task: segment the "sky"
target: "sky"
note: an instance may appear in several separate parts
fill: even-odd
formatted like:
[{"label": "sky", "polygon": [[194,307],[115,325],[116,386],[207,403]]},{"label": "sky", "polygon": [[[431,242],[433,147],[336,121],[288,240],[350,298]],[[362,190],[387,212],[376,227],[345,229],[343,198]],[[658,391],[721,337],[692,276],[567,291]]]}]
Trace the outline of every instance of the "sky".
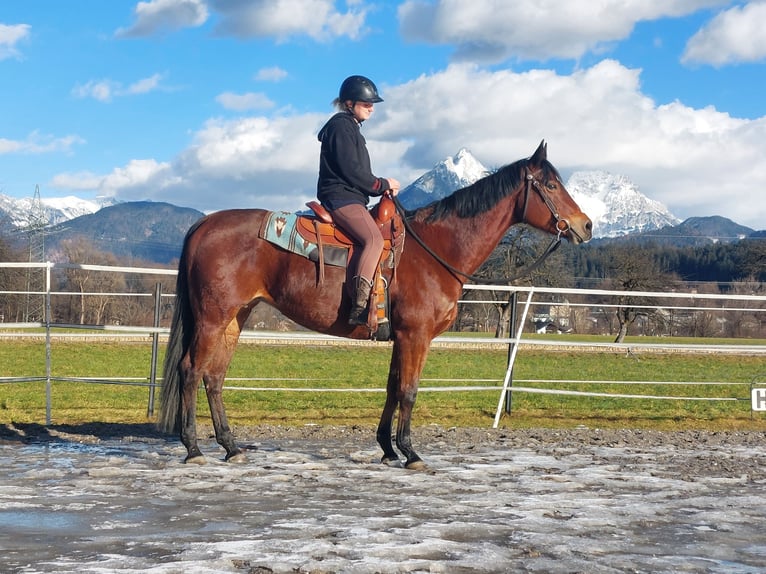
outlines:
[{"label": "sky", "polygon": [[100,201],[163,201],[204,211],[248,207],[293,211],[315,197],[319,149],[316,133],[333,112],[331,104],[344,77],[358,73],[374,80],[384,101],[362,127],[376,176],[394,177],[406,185],[464,147],[490,169],[530,156],[543,138],[548,144],[548,157],[565,179],[577,170],[602,170],[628,177],[645,195],[666,205],[678,217],[721,215],[758,230],[766,227],[766,1],[676,0],[277,0],[27,0],[0,3],[0,194],[31,198],[37,185],[43,198],[71,196]]}]

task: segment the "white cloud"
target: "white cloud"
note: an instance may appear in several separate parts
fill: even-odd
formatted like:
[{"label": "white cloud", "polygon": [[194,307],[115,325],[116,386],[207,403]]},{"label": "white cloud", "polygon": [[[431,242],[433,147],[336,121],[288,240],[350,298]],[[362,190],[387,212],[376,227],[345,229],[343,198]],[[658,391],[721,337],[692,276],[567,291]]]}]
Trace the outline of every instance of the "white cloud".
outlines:
[{"label": "white cloud", "polygon": [[[279,194],[285,188],[280,188],[279,181],[286,181],[288,188],[300,181],[311,186],[315,185],[316,177],[313,173],[318,167],[318,154],[319,146],[315,135],[321,124],[321,119],[315,115],[307,114],[269,118],[261,116],[229,120],[217,119],[209,120],[195,136],[193,144],[178,157],[174,164],[177,173],[185,179],[202,177],[217,180],[253,182],[253,193]],[[271,177],[275,178],[274,183],[268,184]]]},{"label": "white cloud", "polygon": [[14,153],[33,154],[37,154],[59,152],[70,152],[75,145],[84,143],[84,140],[78,136],[72,135],[60,137],[44,134],[34,131],[28,135],[26,139],[22,140],[13,140],[0,138],[0,155]]},{"label": "white cloud", "polygon": [[116,31],[117,37],[138,37],[147,36],[167,30],[175,30],[188,27],[199,27],[208,20],[208,11],[204,0],[151,0],[147,2],[138,2],[134,10],[135,16],[135,21],[129,28],[122,28]]},{"label": "white cloud", "polygon": [[133,160],[124,168],[117,168],[110,174],[104,178],[100,188],[106,195],[110,196],[119,191],[129,190],[136,187],[143,187],[147,185],[154,185],[156,181],[161,181],[163,177],[169,169],[169,164],[151,159]]},{"label": "white cloud", "polygon": [[691,13],[701,8],[730,3],[725,0],[569,0],[519,0],[512,2],[504,0],[438,0],[434,2],[422,0],[407,0],[398,9],[401,33],[408,41],[454,45],[456,60],[495,62],[510,59],[545,61],[552,58],[578,59],[587,52],[598,52],[606,44],[628,38],[635,24],[642,21]]},{"label": "white cloud", "polygon": [[211,119],[195,134],[193,143],[170,162],[160,162],[152,159],[136,160],[105,175],[87,173],[64,173],[55,177],[50,184],[74,191],[79,189],[122,200],[161,200],[206,211],[212,211],[228,207],[257,207],[298,210],[315,195],[319,145],[315,135],[326,115],[307,115],[268,118],[262,117],[239,118],[231,120]]},{"label": "white cloud", "polygon": [[693,36],[687,44],[682,60],[686,63],[704,63],[716,66],[763,60],[766,56],[766,2],[750,2],[743,6],[736,6],[719,14]]},{"label": "white cloud", "polygon": [[169,164],[150,159],[141,159],[139,160],[132,160],[124,167],[115,169],[107,175],[98,175],[91,172],[62,173],[55,176],[51,181],[52,186],[76,191],[80,190],[97,191],[105,197],[114,197],[118,195],[126,200],[133,196],[134,191],[138,189],[139,199],[143,198],[145,189],[155,187],[157,192],[161,192],[162,188],[173,181],[172,175],[168,178]]},{"label": "white cloud", "polygon": [[315,40],[322,41],[344,36],[355,39],[363,33],[367,9],[363,4],[349,1],[347,13],[336,10],[334,0],[253,0],[234,2],[227,0],[210,0],[211,8],[220,14],[221,20],[216,26],[217,32],[223,35],[232,35],[245,38],[254,37],[274,37],[283,41],[295,36],[307,36]]},{"label": "white cloud", "polygon": [[277,66],[273,66],[275,67],[263,68],[256,73],[255,78],[257,81],[261,81],[278,82],[284,79],[288,76],[288,72]]},{"label": "white cloud", "polygon": [[28,37],[31,28],[28,24],[8,25],[0,23],[0,61],[10,58],[20,56],[16,45]]},{"label": "white cloud", "polygon": [[[549,141],[549,157],[564,174],[579,169],[603,169],[628,176],[651,198],[665,203],[678,217],[719,214],[758,228],[766,218],[766,201],[756,206],[752,200],[754,190],[766,188],[766,166],[761,159],[766,155],[766,117],[755,120],[736,119],[711,107],[696,110],[679,102],[659,106],[640,91],[640,71],[629,69],[609,59],[570,75],[559,75],[549,70],[535,70],[520,74],[505,70],[492,72],[466,65],[454,65],[440,73],[421,77],[406,84],[387,88],[386,103],[377,108],[368,128],[369,139],[393,142],[407,139],[412,144],[402,159],[421,174],[436,162],[466,146],[488,167],[496,167],[531,154],[540,139]],[[406,105],[416,100],[417,106]]]},{"label": "white cloud", "polygon": [[84,84],[75,86],[72,91],[72,95],[79,98],[83,98],[90,97],[99,101],[106,102],[111,101],[116,84],[109,80],[102,80],[98,81],[92,80]]},{"label": "white cloud", "polygon": [[97,80],[92,80],[85,83],[76,85],[72,91],[72,95],[79,98],[92,98],[102,102],[110,102],[113,98],[134,95],[144,94],[161,89],[161,81],[163,76],[160,74],[155,74],[147,78],[141,79],[126,87],[120,83],[109,79]]},{"label": "white cloud", "polygon": [[[613,60],[606,60],[567,76],[542,68],[519,74],[508,70],[490,71],[461,63],[397,86],[386,86],[386,100],[363,127],[376,175],[397,177],[406,185],[441,160],[465,146],[488,167],[497,167],[530,155],[542,138],[549,142],[549,157],[565,176],[577,169],[602,169],[628,176],[648,197],[663,202],[679,217],[717,214],[760,229],[766,219],[766,202],[753,200],[766,186],[766,117],[755,120],[736,119],[711,107],[696,110],[679,101],[660,106],[641,92],[640,70],[630,69]],[[98,192],[123,198],[162,200],[207,211],[233,207],[257,207],[296,210],[315,195],[319,148],[315,135],[329,114],[277,115],[210,120],[194,135],[193,143],[168,163],[141,164],[151,177],[137,178],[138,166],[132,164],[105,177]]]},{"label": "white cloud", "polygon": [[257,109],[266,109],[274,107],[275,104],[264,93],[253,93],[235,94],[230,92],[226,92],[216,96],[216,101],[226,109],[238,111],[243,111]]},{"label": "white cloud", "polygon": [[154,75],[137,81],[129,86],[124,92],[126,94],[143,94],[159,89],[162,78],[162,74],[154,74]]},{"label": "white cloud", "polygon": [[52,187],[63,190],[90,191],[98,190],[104,178],[103,177],[88,171],[83,171],[72,173],[70,172],[58,174],[51,179],[50,184]]}]

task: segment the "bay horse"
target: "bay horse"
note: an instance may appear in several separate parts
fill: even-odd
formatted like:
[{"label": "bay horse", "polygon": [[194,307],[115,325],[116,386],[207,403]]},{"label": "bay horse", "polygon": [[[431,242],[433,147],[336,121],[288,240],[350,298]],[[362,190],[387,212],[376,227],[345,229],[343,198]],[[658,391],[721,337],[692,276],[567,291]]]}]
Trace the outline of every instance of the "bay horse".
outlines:
[{"label": "bay horse", "polygon": [[[255,305],[262,302],[272,305],[287,317],[313,331],[355,339],[370,339],[369,328],[346,323],[351,302],[344,286],[345,268],[328,267],[325,279],[318,283],[316,263],[287,251],[259,237],[259,228],[269,212],[258,208],[216,211],[195,222],[185,237],[178,270],[175,307],[165,361],[158,428],[166,432],[178,433],[187,450],[186,463],[205,463],[198,445],[196,429],[197,392],[201,379],[204,383],[217,442],[226,450],[226,461],[238,462],[246,459],[231,433],[222,399],[224,378],[243,326]],[[564,187],[558,172],[547,159],[547,145],[543,140],[531,157],[512,163],[441,200],[406,213],[407,231],[420,237],[417,242],[408,236],[389,291],[390,326],[393,343],[385,402],[377,430],[377,441],[383,450],[382,463],[402,465],[392,440],[393,420],[398,407],[395,445],[405,458],[404,467],[421,470],[428,468],[412,447],[410,428],[420,377],[433,338],[448,329],[457,316],[459,298],[467,275],[478,270],[512,225],[523,222],[544,231],[567,238],[573,245],[589,241],[592,234],[592,222],[579,208]]]}]

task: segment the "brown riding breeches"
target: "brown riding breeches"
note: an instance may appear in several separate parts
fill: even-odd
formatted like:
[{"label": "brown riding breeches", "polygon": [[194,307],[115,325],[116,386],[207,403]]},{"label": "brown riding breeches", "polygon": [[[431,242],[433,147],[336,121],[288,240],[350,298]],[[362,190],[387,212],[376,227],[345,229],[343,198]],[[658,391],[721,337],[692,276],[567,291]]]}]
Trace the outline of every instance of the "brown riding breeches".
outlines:
[{"label": "brown riding breeches", "polygon": [[359,248],[355,250],[352,259],[349,263],[348,277],[361,276],[371,283],[383,250],[384,242],[381,232],[366,207],[360,204],[350,204],[331,211],[333,219],[345,233],[352,238]]}]

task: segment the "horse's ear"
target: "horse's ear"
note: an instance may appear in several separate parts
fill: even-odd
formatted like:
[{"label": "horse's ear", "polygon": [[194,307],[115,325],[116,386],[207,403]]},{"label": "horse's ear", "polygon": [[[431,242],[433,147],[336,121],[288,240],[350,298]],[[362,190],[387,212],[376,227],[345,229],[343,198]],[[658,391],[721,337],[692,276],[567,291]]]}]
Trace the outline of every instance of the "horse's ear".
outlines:
[{"label": "horse's ear", "polygon": [[537,149],[531,157],[530,162],[535,165],[541,165],[543,161],[547,160],[547,145],[543,139]]}]

